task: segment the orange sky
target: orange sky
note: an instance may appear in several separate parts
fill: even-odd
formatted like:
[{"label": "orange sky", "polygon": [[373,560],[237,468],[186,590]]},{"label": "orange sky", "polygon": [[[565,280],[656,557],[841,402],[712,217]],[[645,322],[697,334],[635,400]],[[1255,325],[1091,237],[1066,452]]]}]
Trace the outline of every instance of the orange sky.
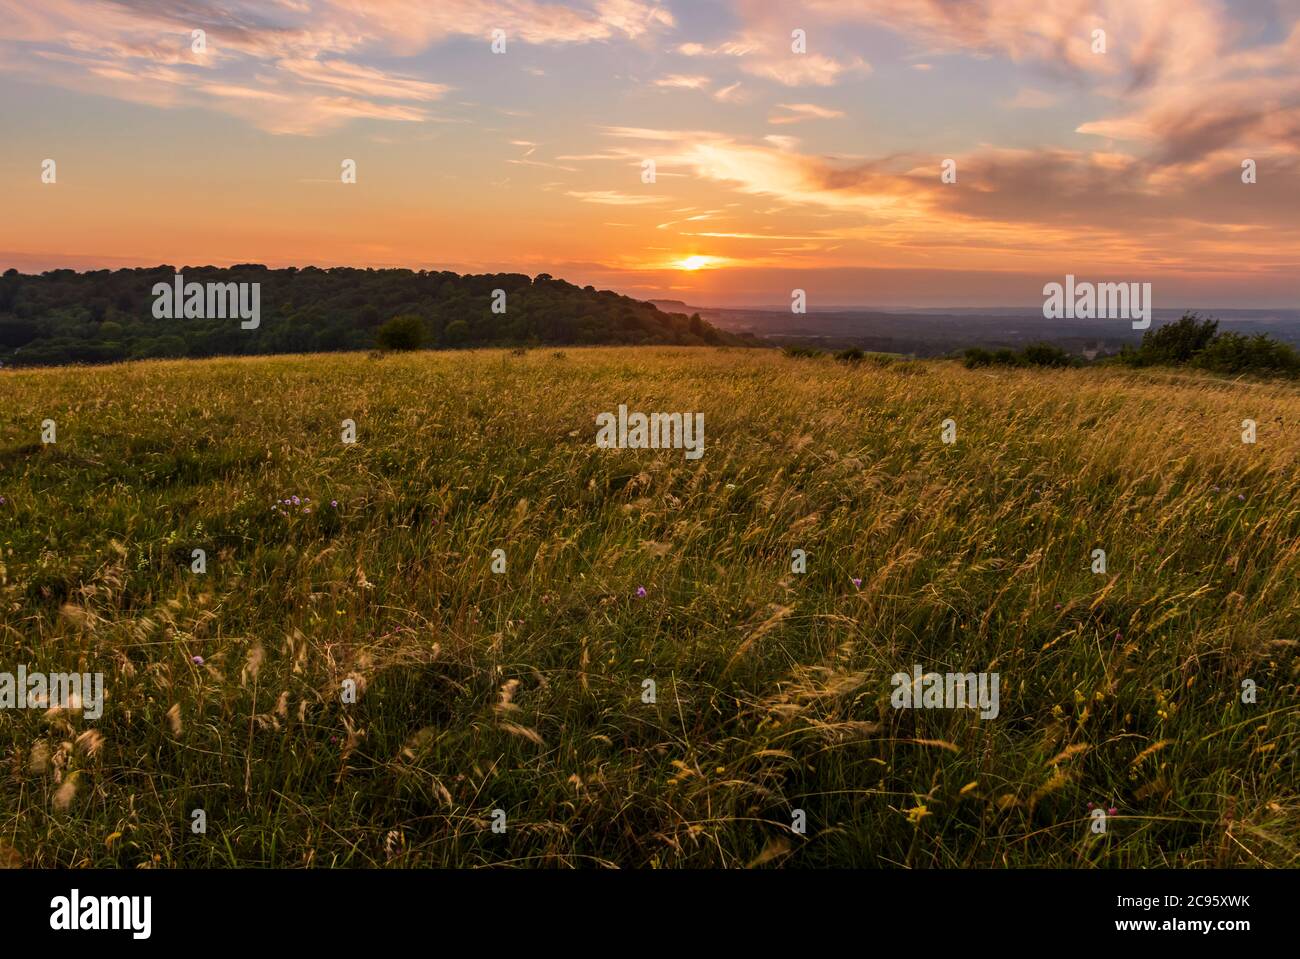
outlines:
[{"label": "orange sky", "polygon": [[[389,265],[469,271],[549,272],[577,282],[707,305],[783,304],[796,286],[816,305],[1029,305],[1040,302],[1043,281],[1063,277],[1154,282],[1157,307],[1300,306],[1300,4],[1267,0],[969,0],[812,0],[806,3],[591,0],[582,3],[346,0],[176,3],[0,0],[0,210],[0,266],[30,270],[152,264]],[[345,159],[356,160],[357,183],[340,182]],[[56,182],[42,183],[43,160],[56,161]],[[1254,160],[1258,183],[1241,182],[1245,160]],[[955,163],[956,183],[940,178],[947,159]]]}]

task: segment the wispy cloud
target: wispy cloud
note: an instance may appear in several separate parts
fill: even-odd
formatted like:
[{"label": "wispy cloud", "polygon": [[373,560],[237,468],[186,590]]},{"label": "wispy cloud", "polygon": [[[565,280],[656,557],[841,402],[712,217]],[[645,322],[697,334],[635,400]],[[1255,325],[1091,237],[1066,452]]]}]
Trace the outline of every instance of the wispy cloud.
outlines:
[{"label": "wispy cloud", "polygon": [[743,72],[790,87],[811,86],[831,86],[852,75],[871,73],[871,67],[864,58],[855,55],[839,57],[812,51],[795,52],[789,34],[766,30],[759,32],[749,32],[732,40],[710,45],[693,42],[679,44],[675,51],[682,56],[704,58],[735,58],[735,63]]},{"label": "wispy cloud", "polygon": [[715,90],[712,95],[716,101],[727,103],[732,103],[743,102],[747,97],[747,93],[743,87],[742,81],[737,81],[733,83]]},{"label": "wispy cloud", "polygon": [[689,75],[673,74],[656,80],[655,85],[661,87],[697,90],[707,88],[712,81],[710,77],[699,75]]},{"label": "wispy cloud", "polygon": [[617,191],[607,190],[603,191],[568,191],[566,195],[574,197],[583,202],[614,206],[636,206],[653,204],[665,201],[663,197],[651,195],[636,195],[621,193]]},{"label": "wispy cloud", "polygon": [[[776,124],[792,124],[815,119],[833,119],[845,116],[845,112],[807,103],[795,103],[793,104],[778,104],[769,119],[769,123]],[[787,111],[782,113],[775,111]]]},{"label": "wispy cloud", "polygon": [[287,73],[308,84],[333,88],[354,96],[365,96],[376,99],[389,99],[427,101],[440,99],[450,88],[446,85],[393,74],[341,60],[282,59],[275,62],[276,69]]}]

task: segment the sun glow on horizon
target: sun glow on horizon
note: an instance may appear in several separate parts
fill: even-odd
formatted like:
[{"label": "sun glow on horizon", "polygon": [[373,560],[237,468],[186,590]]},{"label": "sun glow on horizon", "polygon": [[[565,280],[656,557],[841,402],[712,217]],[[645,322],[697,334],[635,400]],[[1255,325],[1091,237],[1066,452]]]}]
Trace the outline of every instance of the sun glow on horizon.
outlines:
[{"label": "sun glow on horizon", "polygon": [[721,258],[702,255],[691,255],[678,261],[676,265],[678,269],[689,271],[697,271],[711,266],[721,262]]}]

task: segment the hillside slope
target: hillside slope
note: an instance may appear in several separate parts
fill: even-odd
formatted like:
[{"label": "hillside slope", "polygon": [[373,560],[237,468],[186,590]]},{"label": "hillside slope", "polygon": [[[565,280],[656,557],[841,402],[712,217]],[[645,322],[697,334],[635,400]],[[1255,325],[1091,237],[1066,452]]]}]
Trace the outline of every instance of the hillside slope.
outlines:
[{"label": "hillside slope", "polygon": [[[10,787],[0,791],[0,838],[28,865],[477,865],[482,863],[597,865],[1219,866],[1300,864],[1296,634],[1300,631],[1300,391],[1293,387],[1110,369],[984,372],[937,361],[847,365],[758,350],[592,349],[246,358],[10,372],[0,378],[0,622],[7,669],[103,671],[107,694],[102,718],[9,709],[0,735]],[[629,411],[704,413],[704,452],[595,448],[597,415]],[[998,674],[1002,699],[990,719],[964,708],[894,708],[892,675],[922,669]],[[1257,443],[1240,441],[1244,418],[1258,421]],[[1089,806],[1115,812],[1096,834]],[[45,419],[56,422],[57,443],[39,442]],[[189,829],[197,808],[207,812],[207,834]],[[806,551],[806,572],[792,572],[793,550]],[[956,443],[941,442],[942,421],[954,421]]]}]

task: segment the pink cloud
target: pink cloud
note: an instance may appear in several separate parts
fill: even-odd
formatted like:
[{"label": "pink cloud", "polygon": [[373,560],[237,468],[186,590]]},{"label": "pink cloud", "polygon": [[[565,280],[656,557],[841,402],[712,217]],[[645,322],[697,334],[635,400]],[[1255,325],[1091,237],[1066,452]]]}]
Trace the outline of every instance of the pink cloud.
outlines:
[{"label": "pink cloud", "polygon": [[[433,118],[419,104],[439,100],[450,88],[449,84],[360,64],[356,59],[363,54],[411,55],[449,37],[477,37],[487,47],[495,30],[505,31],[507,43],[560,44],[620,39],[636,41],[673,25],[672,15],[657,3],[640,0],[594,0],[585,6],[538,0],[506,0],[489,4],[471,0],[322,0],[316,3],[195,0],[182,6],[162,0],[141,0],[130,5],[83,0],[43,0],[38,4],[15,6],[0,17],[0,70],[52,85],[163,107],[204,106],[236,114],[271,132],[315,134],[360,117],[412,123]],[[192,30],[204,30],[206,50],[192,50]],[[336,96],[321,96],[321,87],[335,91]],[[297,113],[284,109],[287,101],[297,105]]]}]

